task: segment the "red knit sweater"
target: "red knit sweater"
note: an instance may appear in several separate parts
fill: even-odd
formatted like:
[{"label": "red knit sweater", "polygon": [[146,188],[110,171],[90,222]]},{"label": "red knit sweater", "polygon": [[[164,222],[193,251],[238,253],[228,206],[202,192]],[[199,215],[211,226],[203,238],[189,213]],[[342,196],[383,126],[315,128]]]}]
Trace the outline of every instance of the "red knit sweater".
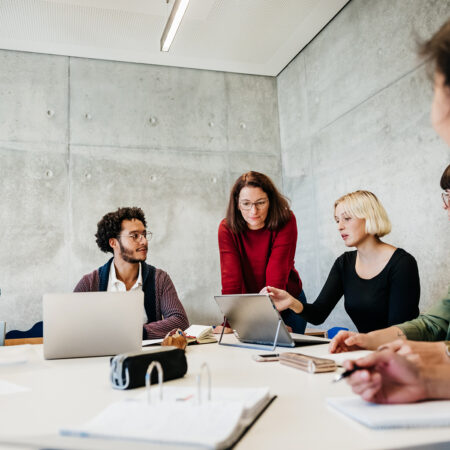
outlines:
[{"label": "red knit sweater", "polygon": [[272,286],[286,290],[297,299],[302,289],[302,283],[298,273],[294,266],[294,260],[297,238],[297,226],[295,217],[292,212],[291,218],[287,224],[278,231],[271,231],[266,228],[255,230],[247,229],[239,234],[233,234],[228,227],[225,219],[220,223],[218,235],[220,254],[222,289],[222,294],[257,293],[265,286]]}]

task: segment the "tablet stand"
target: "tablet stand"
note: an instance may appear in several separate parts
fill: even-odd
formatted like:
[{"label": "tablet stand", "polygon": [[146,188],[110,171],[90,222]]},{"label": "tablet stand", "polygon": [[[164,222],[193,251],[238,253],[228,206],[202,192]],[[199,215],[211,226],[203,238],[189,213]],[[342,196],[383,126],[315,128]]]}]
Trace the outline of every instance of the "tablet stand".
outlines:
[{"label": "tablet stand", "polygon": [[[222,339],[224,332],[225,326],[223,326],[219,341],[218,343],[219,345],[237,347],[255,349],[257,349],[269,351],[273,351],[276,349],[282,318],[281,320],[281,316],[278,321],[278,323],[274,340],[272,348],[268,349],[266,345],[261,344],[261,345],[236,344],[228,343],[224,343],[223,344]],[[227,319],[225,315],[223,324],[227,323]]]}]

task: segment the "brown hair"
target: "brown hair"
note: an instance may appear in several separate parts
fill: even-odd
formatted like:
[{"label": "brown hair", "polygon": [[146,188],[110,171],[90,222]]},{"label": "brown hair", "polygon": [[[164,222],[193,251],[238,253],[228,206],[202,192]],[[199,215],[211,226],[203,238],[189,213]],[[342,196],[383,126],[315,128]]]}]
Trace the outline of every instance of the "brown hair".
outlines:
[{"label": "brown hair", "polygon": [[228,205],[226,218],[227,224],[233,233],[240,233],[247,229],[247,225],[238,207],[240,190],[246,186],[261,188],[267,194],[269,201],[269,208],[265,224],[268,229],[272,231],[278,230],[288,223],[291,216],[288,199],[279,192],[270,178],[264,174],[252,171],[250,171],[240,176],[236,181],[231,191]]},{"label": "brown hair", "polygon": [[441,28],[428,40],[419,46],[419,54],[424,57],[429,59],[434,64],[434,68],[443,75],[445,79],[444,83],[446,86],[450,86],[450,19],[441,26]]},{"label": "brown hair", "polygon": [[450,165],[448,165],[446,169],[445,169],[443,173],[440,181],[440,185],[443,190],[446,190],[450,189]]}]

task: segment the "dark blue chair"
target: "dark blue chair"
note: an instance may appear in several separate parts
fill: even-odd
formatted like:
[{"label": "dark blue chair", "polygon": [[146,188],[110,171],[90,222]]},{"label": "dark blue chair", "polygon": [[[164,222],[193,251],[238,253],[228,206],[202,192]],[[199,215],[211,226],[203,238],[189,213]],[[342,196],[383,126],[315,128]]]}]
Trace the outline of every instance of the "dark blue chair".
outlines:
[{"label": "dark blue chair", "polygon": [[43,322],[41,321],[36,323],[27,331],[12,330],[7,332],[5,336],[5,339],[15,339],[38,338],[42,338],[43,336]]},{"label": "dark blue chair", "polygon": [[327,332],[327,334],[326,334],[329,339],[333,339],[338,332],[342,330],[347,331],[350,329],[343,327],[331,327]]}]

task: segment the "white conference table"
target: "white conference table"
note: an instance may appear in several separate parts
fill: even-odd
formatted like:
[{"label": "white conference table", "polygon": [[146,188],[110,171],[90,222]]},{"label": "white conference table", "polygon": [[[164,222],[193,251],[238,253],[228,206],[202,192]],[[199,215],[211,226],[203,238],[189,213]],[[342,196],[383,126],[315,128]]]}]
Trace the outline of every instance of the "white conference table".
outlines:
[{"label": "white conference table", "polygon": [[[352,393],[346,382],[332,383],[335,373],[309,374],[275,362],[258,363],[252,360],[252,354],[263,352],[250,349],[220,346],[216,344],[206,344],[187,347],[188,372],[184,378],[171,381],[166,384],[193,385],[203,362],[207,362],[211,370],[213,386],[250,387],[269,386],[272,394],[278,396],[237,445],[236,449],[291,449],[295,448],[316,449],[389,449],[450,442],[450,427],[398,430],[372,430],[344,416],[327,406],[325,398],[333,396],[347,396]],[[11,448],[121,449],[161,448],[144,443],[59,436],[58,431],[63,427],[84,423],[112,402],[140,395],[144,388],[125,391],[112,389],[109,379],[109,357],[86,358],[59,360],[44,360],[42,356],[42,345],[33,345],[27,349],[32,355],[28,362],[14,365],[0,365],[0,380],[31,388],[25,392],[0,395],[0,449]],[[320,356],[327,352],[327,345],[308,346],[310,353]],[[0,364],[2,359],[2,353],[9,347],[0,347]],[[235,336],[227,336],[226,340],[233,340]],[[298,348],[293,351],[301,352],[303,348]]]}]

